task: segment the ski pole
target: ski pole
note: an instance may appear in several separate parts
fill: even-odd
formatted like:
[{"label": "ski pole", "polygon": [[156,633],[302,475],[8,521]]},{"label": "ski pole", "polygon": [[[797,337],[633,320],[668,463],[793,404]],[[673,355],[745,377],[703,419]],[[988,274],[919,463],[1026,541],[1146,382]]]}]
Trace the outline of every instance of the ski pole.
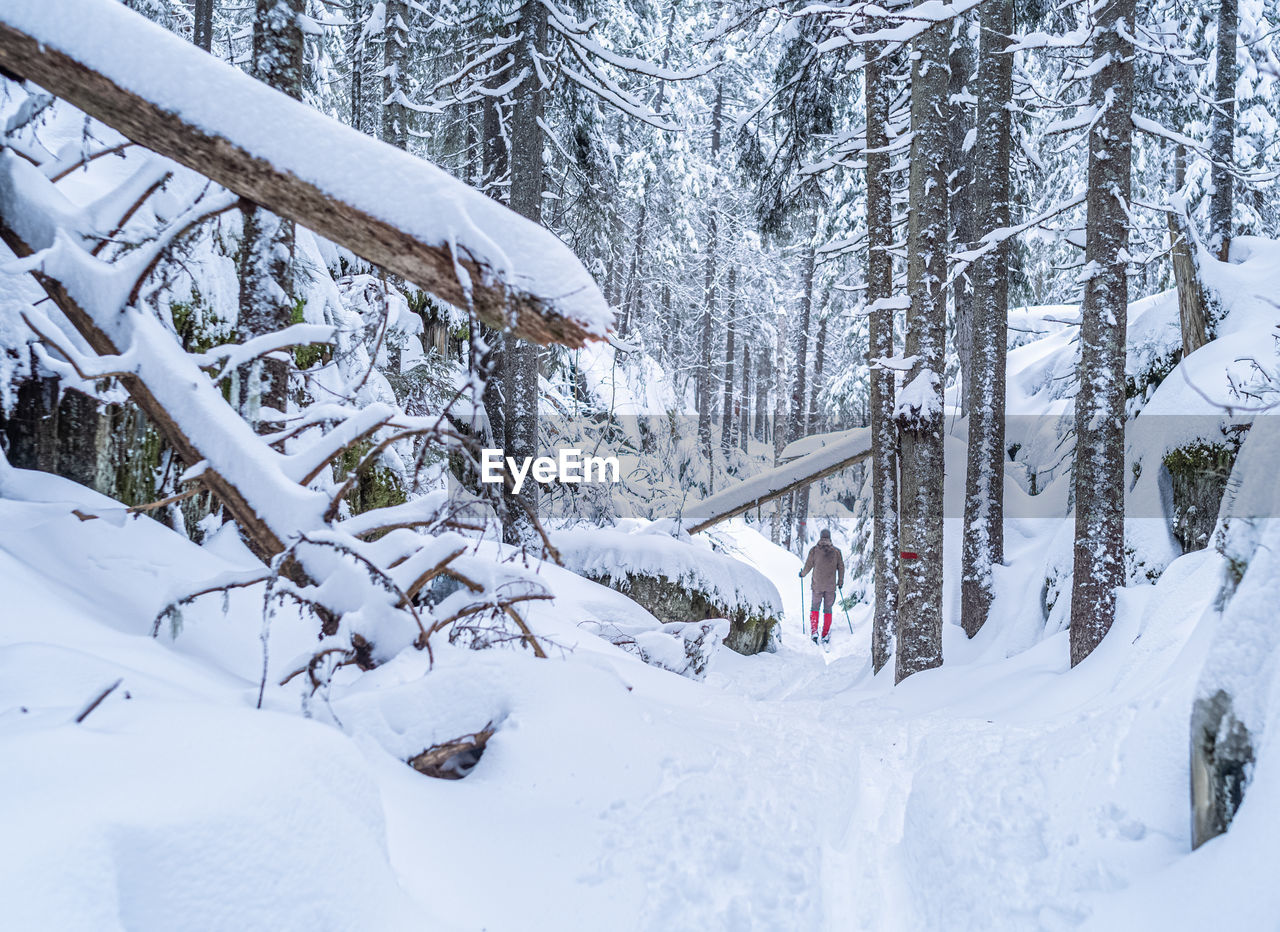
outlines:
[{"label": "ski pole", "polygon": [[803,576],[801,576],[799,580],[801,593],[801,607],[800,618],[802,625],[802,637],[808,634],[804,618],[804,587]]},{"label": "ski pole", "polygon": [[851,635],[853,632],[851,621],[849,614],[847,610],[847,605],[843,597],[842,588],[838,589],[840,597],[842,609],[846,615],[846,619]]}]

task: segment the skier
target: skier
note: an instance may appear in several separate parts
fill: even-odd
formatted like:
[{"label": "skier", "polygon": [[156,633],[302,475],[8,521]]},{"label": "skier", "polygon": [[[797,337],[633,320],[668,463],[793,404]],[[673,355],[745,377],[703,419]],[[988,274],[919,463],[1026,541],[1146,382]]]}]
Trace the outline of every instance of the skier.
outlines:
[{"label": "skier", "polygon": [[823,612],[823,625],[820,643],[828,645],[836,590],[842,588],[844,572],[844,563],[841,553],[832,543],[830,531],[823,529],[817,544],[810,550],[803,568],[798,575],[802,578],[812,570],[813,574],[810,620],[811,637],[815,644],[819,642],[818,625],[818,614],[821,602]]}]

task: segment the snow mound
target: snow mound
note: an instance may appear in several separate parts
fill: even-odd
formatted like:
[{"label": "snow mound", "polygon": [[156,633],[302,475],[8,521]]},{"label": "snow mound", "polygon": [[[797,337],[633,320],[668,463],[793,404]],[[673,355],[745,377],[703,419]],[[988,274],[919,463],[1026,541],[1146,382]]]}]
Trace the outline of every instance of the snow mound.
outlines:
[{"label": "snow mound", "polygon": [[704,592],[719,604],[744,609],[751,615],[777,616],[782,612],[781,600],[773,583],[756,569],[736,559],[713,551],[701,541],[688,541],[672,537],[659,527],[646,525],[629,532],[617,529],[572,529],[553,533],[552,539],[568,568],[577,574],[596,579],[608,579],[624,585],[627,575],[662,576],[679,585]]}]

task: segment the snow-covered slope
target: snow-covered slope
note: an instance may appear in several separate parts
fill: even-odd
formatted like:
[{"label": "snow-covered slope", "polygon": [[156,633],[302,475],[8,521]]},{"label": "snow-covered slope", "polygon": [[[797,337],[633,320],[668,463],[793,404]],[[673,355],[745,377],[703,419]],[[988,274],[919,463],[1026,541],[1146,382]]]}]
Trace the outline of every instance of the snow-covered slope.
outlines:
[{"label": "snow-covered slope", "polygon": [[[10,928],[130,928],[204,927],[585,929],[602,928],[1061,928],[1090,918],[1105,928],[1133,902],[1116,894],[1131,884],[1174,884],[1187,855],[1186,722],[1222,560],[1210,552],[1181,559],[1153,586],[1126,592],[1118,626],[1093,658],[1069,674],[1064,632],[1009,660],[947,626],[947,666],[893,687],[889,676],[868,676],[868,613],[860,608],[827,656],[798,637],[801,607],[790,605],[780,653],[747,658],[721,651],[706,685],[654,670],[584,634],[543,662],[521,652],[439,650],[432,672],[423,654],[409,653],[334,694],[329,725],[298,716],[296,693],[269,689],[267,711],[256,711],[256,610],[248,597],[227,615],[191,613],[176,640],[146,636],[166,579],[212,570],[225,562],[63,480],[11,471],[3,484],[0,576],[6,596],[0,736],[5,760],[3,824],[18,827],[0,874]],[[476,771],[462,782],[431,781],[397,760],[447,732],[480,729],[488,720],[498,729]],[[565,595],[532,620],[544,638],[570,640],[577,618],[618,596],[566,575],[548,581]],[[720,534],[734,551],[788,592],[799,562],[735,521]],[[1212,878],[1231,872],[1234,857],[1274,855],[1275,835],[1251,833],[1248,847],[1222,859],[1198,852]],[[122,685],[79,725],[73,717],[117,677]],[[300,632],[272,632],[274,653]]]}]

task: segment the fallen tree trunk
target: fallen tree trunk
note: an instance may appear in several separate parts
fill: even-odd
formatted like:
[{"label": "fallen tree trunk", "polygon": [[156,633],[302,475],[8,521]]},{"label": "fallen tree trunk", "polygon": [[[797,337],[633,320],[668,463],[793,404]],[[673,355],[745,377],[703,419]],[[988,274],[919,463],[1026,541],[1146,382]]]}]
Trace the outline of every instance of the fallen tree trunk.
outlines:
[{"label": "fallen tree trunk", "polygon": [[539,344],[558,343],[572,347],[603,337],[612,325],[612,313],[589,274],[570,250],[550,232],[510,211],[429,163],[368,137],[218,61],[118,3],[101,0],[6,0],[0,11],[0,69],[37,83],[130,139],[209,178],[233,192],[319,234],[478,317],[488,325]]},{"label": "fallen tree trunk", "polygon": [[[818,448],[781,465],[762,472],[690,506],[683,513],[683,523],[691,535],[750,510],[767,501],[778,498],[867,459],[871,454],[871,436],[868,428],[856,428],[839,434],[826,435]],[[802,449],[820,438],[800,438],[786,449]]]}]

